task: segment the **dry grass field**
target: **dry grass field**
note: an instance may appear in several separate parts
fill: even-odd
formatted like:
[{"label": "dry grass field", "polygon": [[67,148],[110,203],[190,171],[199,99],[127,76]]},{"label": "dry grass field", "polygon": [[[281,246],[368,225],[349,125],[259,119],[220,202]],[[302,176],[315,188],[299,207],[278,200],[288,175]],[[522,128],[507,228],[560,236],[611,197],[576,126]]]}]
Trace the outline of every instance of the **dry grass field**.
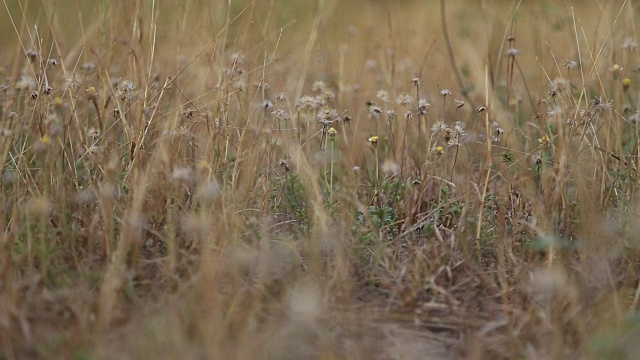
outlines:
[{"label": "dry grass field", "polygon": [[1,0],[0,32],[0,359],[636,359],[640,357],[640,95],[639,2],[630,0],[453,1],[383,0]]}]

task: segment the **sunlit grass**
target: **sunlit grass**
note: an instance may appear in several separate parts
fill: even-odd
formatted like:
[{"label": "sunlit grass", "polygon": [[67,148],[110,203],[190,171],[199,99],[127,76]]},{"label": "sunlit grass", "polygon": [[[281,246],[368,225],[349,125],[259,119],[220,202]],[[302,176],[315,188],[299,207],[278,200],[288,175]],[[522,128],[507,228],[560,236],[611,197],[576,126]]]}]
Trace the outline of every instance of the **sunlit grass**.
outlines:
[{"label": "sunlit grass", "polygon": [[0,203],[2,207],[0,247],[0,353],[2,358],[291,358],[352,359],[461,358],[636,358],[640,288],[637,191],[639,158],[638,49],[634,3],[563,2],[281,1],[152,1],[40,2],[23,0],[3,3],[0,79]]}]

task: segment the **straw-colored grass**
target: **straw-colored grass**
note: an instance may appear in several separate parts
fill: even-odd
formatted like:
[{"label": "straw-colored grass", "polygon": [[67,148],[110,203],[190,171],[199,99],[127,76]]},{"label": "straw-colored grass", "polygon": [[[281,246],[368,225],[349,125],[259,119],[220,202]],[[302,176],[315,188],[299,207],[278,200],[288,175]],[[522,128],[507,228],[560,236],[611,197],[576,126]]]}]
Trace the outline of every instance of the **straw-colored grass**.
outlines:
[{"label": "straw-colored grass", "polygon": [[640,252],[637,191],[640,167],[638,5],[632,1],[377,1],[193,0],[71,1],[3,0],[0,19],[0,160],[0,359],[351,359],[638,358],[639,350]]}]

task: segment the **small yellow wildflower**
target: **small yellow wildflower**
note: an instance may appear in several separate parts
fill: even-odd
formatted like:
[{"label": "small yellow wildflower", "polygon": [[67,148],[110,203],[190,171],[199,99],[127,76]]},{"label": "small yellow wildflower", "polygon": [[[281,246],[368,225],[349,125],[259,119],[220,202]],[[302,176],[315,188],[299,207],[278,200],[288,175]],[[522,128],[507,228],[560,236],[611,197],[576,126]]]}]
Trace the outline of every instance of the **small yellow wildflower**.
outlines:
[{"label": "small yellow wildflower", "polygon": [[337,130],[335,128],[331,127],[330,129],[329,127],[328,133],[330,137],[335,137],[337,134]]},{"label": "small yellow wildflower", "polygon": [[54,107],[59,108],[61,108],[63,105],[63,101],[61,97],[56,97],[53,103]]},{"label": "small yellow wildflower", "polygon": [[203,159],[201,160],[200,160],[197,166],[198,169],[201,170],[207,170],[209,167],[209,165],[207,161]]},{"label": "small yellow wildflower", "polygon": [[371,136],[368,140],[372,145],[377,145],[379,138],[380,137],[373,135],[375,136]]},{"label": "small yellow wildflower", "polygon": [[538,139],[539,144],[542,146],[549,145],[551,141],[547,136],[548,135],[543,135],[542,137]]},{"label": "small yellow wildflower", "polygon": [[40,139],[40,142],[44,145],[49,145],[51,143],[51,139],[49,135],[47,134]]},{"label": "small yellow wildflower", "polygon": [[622,86],[624,91],[626,92],[629,88],[632,82],[631,79],[628,78],[624,78],[622,81]]},{"label": "small yellow wildflower", "polygon": [[89,100],[92,100],[96,98],[98,94],[95,87],[93,86],[92,86],[86,90]]}]

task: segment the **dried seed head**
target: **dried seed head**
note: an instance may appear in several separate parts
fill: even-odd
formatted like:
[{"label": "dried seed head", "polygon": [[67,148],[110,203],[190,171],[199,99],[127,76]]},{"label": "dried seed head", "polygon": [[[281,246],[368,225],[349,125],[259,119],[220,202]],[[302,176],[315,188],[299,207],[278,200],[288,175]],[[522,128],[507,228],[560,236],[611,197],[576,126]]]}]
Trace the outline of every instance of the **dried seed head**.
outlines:
[{"label": "dried seed head", "polygon": [[87,136],[93,141],[95,141],[100,137],[101,133],[99,129],[95,127],[91,127],[88,131],[87,129]]},{"label": "dried seed head", "polygon": [[635,51],[638,47],[638,43],[635,39],[628,37],[629,38],[625,38],[621,46],[623,50],[631,52]]},{"label": "dried seed head", "polygon": [[315,98],[315,97],[305,95],[301,97],[299,101],[297,102],[296,107],[297,110],[313,110],[317,108],[318,104]]},{"label": "dried seed head", "polygon": [[375,118],[379,117],[380,114],[382,114],[382,109],[378,106],[374,104],[369,107],[369,113],[375,117]]},{"label": "dried seed head", "polygon": [[612,74],[614,80],[617,80],[619,77],[623,68],[618,65],[619,64],[615,64],[609,69]]},{"label": "dried seed head", "polygon": [[285,159],[280,159],[279,162],[279,166],[283,167],[286,172],[288,172],[290,171],[290,167],[288,161],[284,160]]},{"label": "dried seed head", "polygon": [[387,119],[390,121],[392,121],[396,119],[396,112],[392,110],[388,110],[387,113]]},{"label": "dried seed head", "polygon": [[170,175],[170,179],[173,181],[178,182],[188,182],[192,180],[193,178],[192,169],[188,167],[184,166],[178,166],[174,167]]},{"label": "dried seed head", "polygon": [[425,115],[430,106],[426,99],[423,99],[419,101],[418,106],[419,114],[421,115]]},{"label": "dried seed head", "polygon": [[326,84],[322,81],[315,81],[312,85],[311,89],[312,89],[313,92],[321,93],[325,91],[326,89]]},{"label": "dried seed head", "polygon": [[389,93],[385,90],[378,90],[376,94],[376,98],[381,101],[384,102],[388,102],[389,100]]},{"label": "dried seed head", "polygon": [[210,180],[203,184],[198,187],[196,194],[196,198],[204,203],[211,203],[219,197],[221,193],[221,187],[218,182],[214,180]]},{"label": "dried seed head", "polygon": [[289,120],[290,118],[289,113],[284,110],[280,109],[276,109],[272,114],[275,120]]},{"label": "dried seed head", "polygon": [[79,68],[83,71],[87,73],[91,73],[95,71],[96,71],[97,67],[94,63],[90,62],[86,63],[85,63]]},{"label": "dried seed head", "polygon": [[573,69],[578,68],[578,62],[574,60],[566,60],[564,64],[564,67],[568,69]]},{"label": "dried seed head", "polygon": [[34,50],[31,49],[27,51],[26,55],[30,62],[35,62],[38,58],[38,52]]},{"label": "dried seed head", "polygon": [[396,99],[396,103],[401,106],[406,107],[410,106],[413,100],[413,98],[408,94],[404,93],[399,95],[398,96]]}]

